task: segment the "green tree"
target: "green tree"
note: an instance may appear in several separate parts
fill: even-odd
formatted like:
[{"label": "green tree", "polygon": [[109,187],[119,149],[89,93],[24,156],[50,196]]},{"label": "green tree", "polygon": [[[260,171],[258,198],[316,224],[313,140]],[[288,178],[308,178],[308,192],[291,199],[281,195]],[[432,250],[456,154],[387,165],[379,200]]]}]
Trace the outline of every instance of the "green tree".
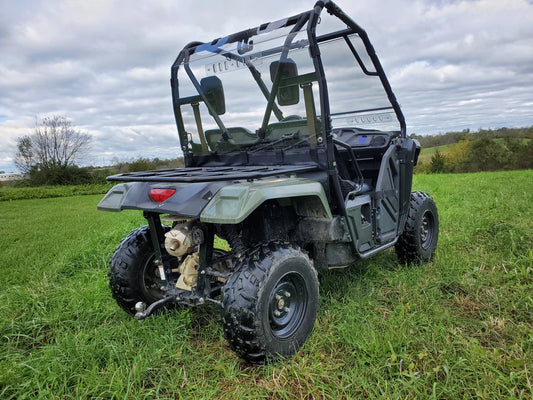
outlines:
[{"label": "green tree", "polygon": [[465,164],[467,172],[490,171],[494,171],[504,169],[511,169],[511,162],[513,154],[504,146],[492,139],[484,137],[471,142],[470,150]]},{"label": "green tree", "polygon": [[467,140],[462,140],[457,143],[451,146],[449,150],[446,155],[446,170],[450,172],[463,172],[466,170],[465,165],[467,161],[468,157],[470,153],[470,148],[471,142]]},{"label": "green tree", "polygon": [[445,166],[446,162],[446,158],[445,155],[440,152],[437,147],[435,152],[432,156],[430,163],[430,172],[433,173],[441,173],[446,172]]},{"label": "green tree", "polygon": [[525,143],[517,150],[516,155],[516,167],[520,169],[533,169],[533,140],[530,141]]}]

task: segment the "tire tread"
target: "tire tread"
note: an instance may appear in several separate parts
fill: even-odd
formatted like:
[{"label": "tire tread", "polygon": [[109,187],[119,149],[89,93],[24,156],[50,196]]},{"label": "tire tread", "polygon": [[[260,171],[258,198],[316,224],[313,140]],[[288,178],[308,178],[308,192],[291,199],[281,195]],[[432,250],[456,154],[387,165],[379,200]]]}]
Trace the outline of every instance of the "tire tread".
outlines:
[{"label": "tire tread", "polygon": [[[298,247],[290,246],[276,242],[261,244],[249,250],[244,256],[243,261],[239,264],[222,289],[222,297],[223,309],[222,318],[224,335],[231,349],[248,362],[256,364],[261,364],[278,357],[267,352],[264,346],[264,332],[255,316],[258,294],[274,263],[280,263],[289,258],[296,257],[303,257],[312,266],[312,262],[307,255]],[[316,270],[312,267],[314,277],[316,280]]]},{"label": "tire tread", "polygon": [[411,193],[408,213],[407,218],[403,232],[400,236],[395,247],[396,253],[401,264],[417,264],[424,261],[430,261],[434,254],[436,248],[431,249],[429,255],[422,254],[419,245],[417,236],[419,233],[417,227],[420,210],[428,203],[429,207],[434,209],[434,214],[436,226],[435,229],[435,248],[437,242],[438,234],[438,217],[435,204],[432,197],[426,193],[421,191],[416,191]]}]

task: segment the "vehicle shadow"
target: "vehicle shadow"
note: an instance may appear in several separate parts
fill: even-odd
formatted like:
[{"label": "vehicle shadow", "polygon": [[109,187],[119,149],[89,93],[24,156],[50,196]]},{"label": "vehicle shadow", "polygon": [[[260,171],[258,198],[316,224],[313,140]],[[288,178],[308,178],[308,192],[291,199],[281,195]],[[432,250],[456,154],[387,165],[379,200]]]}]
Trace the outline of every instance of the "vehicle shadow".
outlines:
[{"label": "vehicle shadow", "polygon": [[383,278],[384,272],[389,271],[393,271],[407,267],[400,264],[393,250],[389,250],[378,254],[368,259],[361,259],[343,268],[336,268],[319,271],[320,290],[321,300],[327,303],[329,299],[339,299],[345,297],[348,292],[355,286],[364,291],[368,288],[369,289]]}]

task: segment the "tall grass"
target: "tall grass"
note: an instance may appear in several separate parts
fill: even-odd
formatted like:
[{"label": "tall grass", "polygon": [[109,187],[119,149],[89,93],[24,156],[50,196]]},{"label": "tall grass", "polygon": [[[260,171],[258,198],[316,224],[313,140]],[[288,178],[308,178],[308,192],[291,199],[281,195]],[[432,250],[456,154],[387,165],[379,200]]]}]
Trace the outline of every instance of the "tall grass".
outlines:
[{"label": "tall grass", "polygon": [[35,199],[61,197],[67,197],[80,195],[99,194],[106,193],[113,185],[109,183],[104,184],[95,184],[73,185],[51,186],[16,187],[6,186],[0,186],[0,201],[4,201],[26,199]]},{"label": "tall grass", "polygon": [[441,227],[437,257],[432,263],[413,267],[399,266],[392,250],[344,269],[321,273],[321,307],[314,333],[297,354],[288,360],[264,367],[252,367],[239,360],[224,343],[215,305],[193,310],[173,310],[138,323],[119,309],[110,296],[106,276],[109,256],[125,234],[145,223],[138,212],[104,213],[95,210],[101,195],[3,202],[0,223],[0,398],[4,399],[109,399],[271,398],[278,399],[348,398],[457,399],[531,398],[533,326],[532,276],[533,254],[533,170],[493,173],[415,176],[414,188],[433,194],[439,208]]}]

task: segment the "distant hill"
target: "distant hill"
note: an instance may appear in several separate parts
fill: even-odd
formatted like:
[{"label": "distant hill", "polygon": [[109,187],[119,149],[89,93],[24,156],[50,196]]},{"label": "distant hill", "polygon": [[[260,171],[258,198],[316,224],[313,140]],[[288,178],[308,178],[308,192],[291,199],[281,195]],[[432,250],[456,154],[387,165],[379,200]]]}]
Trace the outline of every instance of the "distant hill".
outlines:
[{"label": "distant hill", "polygon": [[418,164],[415,169],[416,173],[433,172],[471,172],[504,170],[527,169],[533,168],[533,127],[527,128],[501,128],[493,130],[487,130],[481,129],[475,132],[464,130],[460,132],[452,132],[431,136],[410,135],[419,141],[422,148]]},{"label": "distant hill", "polygon": [[468,129],[458,132],[449,132],[442,134],[427,136],[422,136],[414,134],[410,135],[410,137],[416,139],[420,142],[422,149],[453,144],[463,140],[473,140],[483,138],[487,138],[492,139],[499,138],[501,139],[510,138],[533,139],[533,126],[529,127],[521,128],[507,128],[489,129],[487,130],[483,129],[473,132]]}]

